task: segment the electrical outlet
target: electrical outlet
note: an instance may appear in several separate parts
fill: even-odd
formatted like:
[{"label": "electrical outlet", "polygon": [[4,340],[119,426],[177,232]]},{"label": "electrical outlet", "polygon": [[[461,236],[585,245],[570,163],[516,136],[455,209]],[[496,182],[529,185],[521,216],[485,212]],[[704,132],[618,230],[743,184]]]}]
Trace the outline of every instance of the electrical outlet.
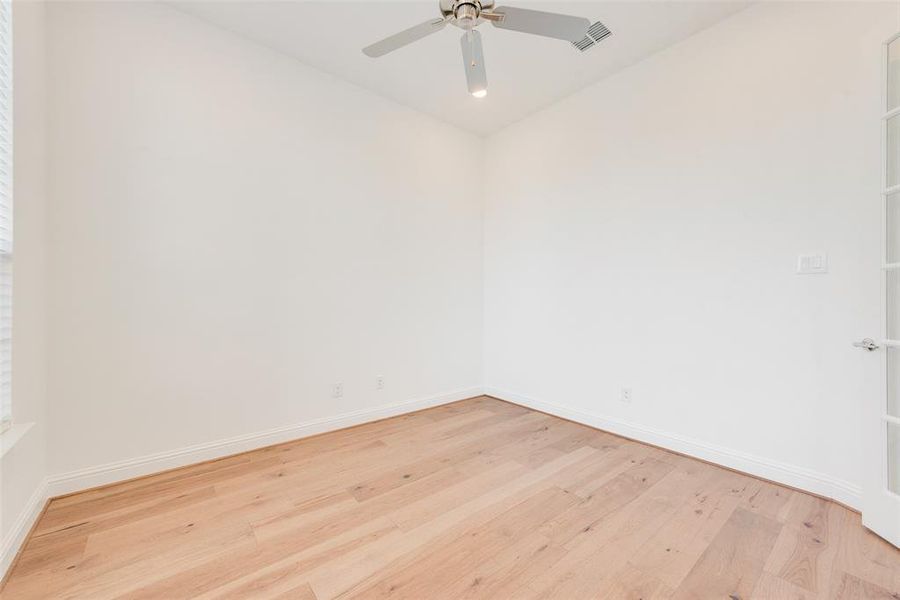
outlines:
[{"label": "electrical outlet", "polygon": [[332,398],[341,398],[343,395],[343,383],[335,383],[332,387]]},{"label": "electrical outlet", "polygon": [[377,376],[376,379],[376,389],[380,390],[385,388],[385,384],[384,377],[382,376]]},{"label": "electrical outlet", "polygon": [[626,403],[631,403],[632,399],[632,388],[628,387],[622,387],[620,397],[621,402]]},{"label": "electrical outlet", "polygon": [[823,254],[818,254],[816,255],[799,255],[797,261],[797,274],[826,274],[828,271],[828,266],[827,255]]}]

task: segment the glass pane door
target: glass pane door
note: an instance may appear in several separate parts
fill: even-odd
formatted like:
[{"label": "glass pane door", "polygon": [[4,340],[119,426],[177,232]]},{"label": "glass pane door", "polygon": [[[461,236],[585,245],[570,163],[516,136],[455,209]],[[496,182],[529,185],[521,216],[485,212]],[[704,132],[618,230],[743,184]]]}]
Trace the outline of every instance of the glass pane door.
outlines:
[{"label": "glass pane door", "polygon": [[884,377],[883,391],[873,409],[865,407],[866,435],[864,442],[866,448],[865,483],[863,502],[863,524],[895,545],[900,546],[900,34],[885,42],[883,59],[884,73],[884,85],[882,125],[882,196],[883,210],[882,297]]},{"label": "glass pane door", "polygon": [[884,188],[883,195],[885,234],[883,264],[885,297],[885,344],[887,348],[885,397],[881,416],[884,435],[884,485],[888,492],[900,495],[900,417],[900,188],[900,112],[900,38],[896,37],[886,44],[885,57],[885,75],[884,154],[883,158]]}]

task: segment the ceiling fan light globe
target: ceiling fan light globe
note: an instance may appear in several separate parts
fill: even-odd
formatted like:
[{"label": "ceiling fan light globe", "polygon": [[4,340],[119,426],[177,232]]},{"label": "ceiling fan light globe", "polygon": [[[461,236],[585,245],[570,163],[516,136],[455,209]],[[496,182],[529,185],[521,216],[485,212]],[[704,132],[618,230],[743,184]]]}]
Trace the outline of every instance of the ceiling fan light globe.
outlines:
[{"label": "ceiling fan light globe", "polygon": [[473,97],[481,99],[482,98],[486,97],[487,93],[487,89],[483,89],[472,92],[471,94]]}]

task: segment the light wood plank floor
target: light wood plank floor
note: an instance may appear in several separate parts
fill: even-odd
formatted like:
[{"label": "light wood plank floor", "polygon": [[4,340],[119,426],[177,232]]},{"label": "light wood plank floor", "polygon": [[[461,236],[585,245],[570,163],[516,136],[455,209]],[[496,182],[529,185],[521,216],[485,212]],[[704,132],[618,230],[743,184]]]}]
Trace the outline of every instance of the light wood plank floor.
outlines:
[{"label": "light wood plank floor", "polygon": [[306,600],[340,598],[461,598],[796,599],[831,598],[900,599],[900,552],[861,527],[859,516],[835,503],[490,398],[478,398],[53,500],[9,576],[3,599],[60,598],[289,598]]}]

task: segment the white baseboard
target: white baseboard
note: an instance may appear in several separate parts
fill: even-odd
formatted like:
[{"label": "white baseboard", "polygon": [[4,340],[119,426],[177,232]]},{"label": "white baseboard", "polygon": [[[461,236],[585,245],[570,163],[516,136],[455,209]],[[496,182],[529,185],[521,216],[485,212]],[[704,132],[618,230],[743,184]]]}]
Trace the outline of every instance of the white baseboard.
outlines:
[{"label": "white baseboard", "polygon": [[0,581],[5,576],[32,527],[42,512],[48,498],[47,491],[47,481],[45,478],[35,490],[6,536],[2,541],[0,548]]},{"label": "white baseboard", "polygon": [[368,422],[407,413],[480,395],[484,392],[480,386],[373,408],[360,410],[254,433],[107,464],[48,477],[46,495],[50,498],[78,491],[218,458]]},{"label": "white baseboard", "polygon": [[483,393],[494,397],[636,440],[647,443],[723,466],[835,500],[858,511],[862,505],[862,491],[859,486],[827,475],[793,465],[756,456],[652,428],[601,415],[593,414],[505,390],[487,387]]}]

